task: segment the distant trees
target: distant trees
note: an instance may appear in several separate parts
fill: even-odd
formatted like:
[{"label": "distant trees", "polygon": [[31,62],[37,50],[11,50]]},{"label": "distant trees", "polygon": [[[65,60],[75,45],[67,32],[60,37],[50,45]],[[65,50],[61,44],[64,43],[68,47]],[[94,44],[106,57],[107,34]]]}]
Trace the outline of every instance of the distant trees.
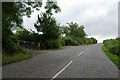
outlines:
[{"label": "distant trees", "polygon": [[62,35],[64,35],[66,36],[61,38],[64,40],[66,46],[67,45],[76,45],[89,44],[96,44],[97,42],[98,41],[94,38],[86,38],[87,35],[84,30],[84,26],[82,25],[80,26],[76,23],[70,22],[72,23],[68,23],[67,22],[68,26],[62,26]]},{"label": "distant trees", "polygon": [[63,34],[67,35],[65,36],[78,37],[85,37],[86,35],[86,33],[84,31],[84,26],[83,25],[79,27],[80,26],[76,23],[70,22],[72,23],[68,23],[67,22],[68,26],[61,27],[64,28],[62,30]]}]

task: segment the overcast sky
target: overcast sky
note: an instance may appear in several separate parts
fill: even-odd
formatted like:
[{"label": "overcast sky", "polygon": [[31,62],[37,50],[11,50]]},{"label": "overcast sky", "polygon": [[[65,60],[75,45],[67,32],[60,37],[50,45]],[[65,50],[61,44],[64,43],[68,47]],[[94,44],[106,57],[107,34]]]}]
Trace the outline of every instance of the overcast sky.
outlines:
[{"label": "overcast sky", "polygon": [[[85,29],[86,34],[87,32],[88,37],[93,37],[97,39],[99,43],[106,39],[115,38],[118,36],[118,4],[119,0],[58,0],[58,4],[61,9],[61,11],[60,13],[54,14],[54,16],[61,25],[65,25],[68,22],[75,22],[79,24],[80,25],[84,25]],[[35,30],[34,25],[35,21],[36,23],[38,13],[41,13],[39,12],[44,11],[43,8],[38,12],[39,11],[34,11],[36,12],[32,13],[31,18],[23,17],[24,23],[23,22],[24,27],[28,29],[32,29]],[[43,7],[44,5],[46,3],[43,3]]]}]

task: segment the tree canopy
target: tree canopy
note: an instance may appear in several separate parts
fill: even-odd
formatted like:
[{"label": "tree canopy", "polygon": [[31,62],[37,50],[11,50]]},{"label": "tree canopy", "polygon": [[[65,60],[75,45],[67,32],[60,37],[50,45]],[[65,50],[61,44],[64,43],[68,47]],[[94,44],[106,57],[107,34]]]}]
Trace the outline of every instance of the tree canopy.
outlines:
[{"label": "tree canopy", "polygon": [[[43,34],[41,36],[41,41],[42,45],[41,43],[41,48],[46,48],[44,49],[49,48],[51,47],[47,45],[51,44],[50,45],[52,44],[50,43],[57,44],[52,42],[56,42],[54,40],[58,39],[60,35],[59,25],[58,24],[56,20],[52,15],[53,15],[52,10],[55,10],[56,13],[60,12],[60,9],[55,2],[49,2],[48,0],[45,7],[46,11],[45,12],[40,14],[39,16],[38,14],[38,19],[36,23],[34,25],[38,32],[42,32]],[[50,48],[54,48],[58,46],[53,46]],[[58,44],[60,44],[59,42]]]},{"label": "tree canopy", "polygon": [[[2,2],[2,42],[3,46],[2,47],[4,52],[7,53],[15,53],[17,50],[18,49],[14,47],[17,47],[13,41],[12,42],[11,37],[13,34],[12,30],[16,29],[20,29],[24,28],[22,26],[23,21],[22,17],[25,16],[31,17],[30,16],[31,12],[32,13],[34,8],[38,9],[37,8],[41,7],[42,3],[40,2],[35,2],[37,3],[33,2]],[[9,50],[6,50],[7,49]]]},{"label": "tree canopy", "polygon": [[66,36],[61,38],[65,41],[65,45],[76,45],[89,44],[96,44],[97,42],[98,41],[94,38],[86,38],[87,35],[84,30],[84,25],[79,26],[77,23],[69,22],[71,23],[66,23],[69,25],[67,26],[62,26],[61,28],[62,32],[61,30],[63,36],[64,35]]},{"label": "tree canopy", "polygon": [[62,27],[62,30],[63,34],[67,35],[65,36],[70,36],[75,37],[73,36],[78,37],[85,37],[86,35],[86,33],[84,31],[84,26],[82,25],[80,26],[76,23],[70,22],[72,23],[66,23],[69,25],[67,26]]}]

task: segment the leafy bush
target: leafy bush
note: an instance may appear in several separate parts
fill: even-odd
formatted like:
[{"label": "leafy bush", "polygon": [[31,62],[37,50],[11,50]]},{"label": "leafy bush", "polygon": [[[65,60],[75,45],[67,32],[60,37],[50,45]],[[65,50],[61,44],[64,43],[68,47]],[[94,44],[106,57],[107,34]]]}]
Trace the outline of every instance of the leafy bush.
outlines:
[{"label": "leafy bush", "polygon": [[119,53],[118,40],[111,39],[109,40],[105,40],[103,41],[104,45],[109,51],[110,52],[113,54],[118,55]]},{"label": "leafy bush", "polygon": [[[2,52],[3,54],[10,54],[11,55],[11,54],[25,53],[22,48],[17,46],[17,44],[14,43],[13,41],[9,39],[9,40],[6,41],[6,40],[3,42],[8,45],[3,45],[3,49],[2,49]],[[9,46],[8,46],[9,45]],[[7,50],[6,50],[7,49]]]},{"label": "leafy bush", "polygon": [[75,38],[74,36],[74,38],[78,43],[80,45],[85,44],[84,40],[85,42],[84,38],[78,38],[80,37]]},{"label": "leafy bush", "polygon": [[63,46],[65,46],[65,41],[64,40],[60,38],[61,44]]},{"label": "leafy bush", "polygon": [[63,39],[65,43],[65,46],[72,46],[79,45],[79,43],[75,40],[74,40],[70,37],[62,37],[62,41]]},{"label": "leafy bush", "polygon": [[44,42],[41,42],[41,44],[40,48],[43,49],[54,49],[62,47],[61,46],[61,42],[59,38],[57,39],[47,41],[49,40],[45,40]]},{"label": "leafy bush", "polygon": [[96,44],[97,42],[97,40],[93,38],[80,37],[76,37],[72,36],[73,37],[62,37],[61,39],[65,42],[65,46],[74,46],[86,44]]}]

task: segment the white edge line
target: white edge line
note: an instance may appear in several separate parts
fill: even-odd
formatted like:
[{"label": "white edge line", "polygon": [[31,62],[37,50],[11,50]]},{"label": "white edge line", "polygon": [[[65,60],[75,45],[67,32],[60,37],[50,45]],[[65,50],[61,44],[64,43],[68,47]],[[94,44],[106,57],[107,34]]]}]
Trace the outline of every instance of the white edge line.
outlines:
[{"label": "white edge line", "polygon": [[70,61],[64,68],[60,70],[57,74],[53,76],[51,80],[55,79],[58,75],[64,71],[73,61]]}]

